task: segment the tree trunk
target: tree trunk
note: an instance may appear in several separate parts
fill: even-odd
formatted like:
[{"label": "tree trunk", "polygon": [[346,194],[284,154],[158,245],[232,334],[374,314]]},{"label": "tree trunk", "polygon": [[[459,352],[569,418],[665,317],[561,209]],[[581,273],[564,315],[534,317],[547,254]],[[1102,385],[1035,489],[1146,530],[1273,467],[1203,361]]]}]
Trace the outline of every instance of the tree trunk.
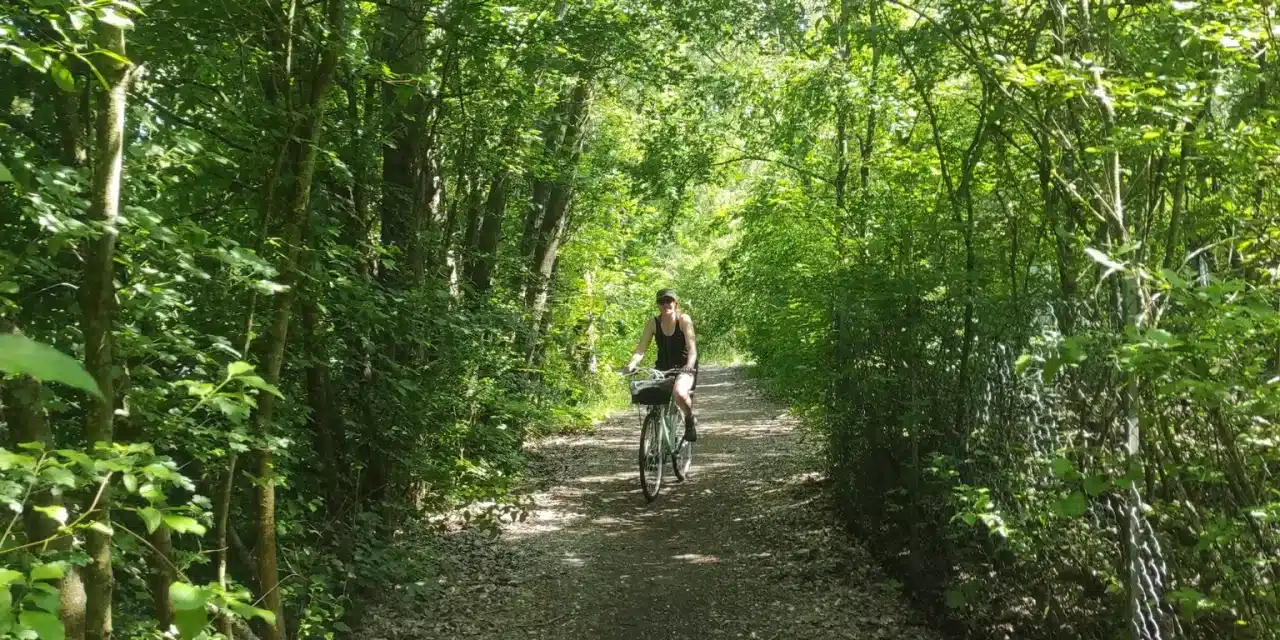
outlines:
[{"label": "tree trunk", "polygon": [[354,77],[344,87],[347,97],[347,116],[351,130],[344,162],[350,166],[352,174],[351,199],[351,211],[343,221],[341,241],[356,251],[360,258],[356,269],[362,277],[368,278],[372,272],[372,261],[368,249],[370,242],[369,234],[371,226],[369,184],[372,180],[368,159],[369,141],[376,111],[376,82],[371,78],[365,80],[363,96],[358,90],[359,86]]},{"label": "tree trunk", "polygon": [[[281,202],[283,227],[280,256],[276,260],[281,282],[289,288],[276,296],[272,318],[262,350],[261,375],[270,384],[279,384],[293,304],[299,282],[298,265],[304,226],[308,224],[310,194],[327,94],[332,83],[343,43],[345,12],[344,0],[327,0],[325,14],[329,34],[319,64],[306,87],[305,102],[300,106],[299,125],[295,135],[287,136],[285,144],[294,146],[285,154],[290,158],[284,173],[292,176],[288,196]],[[258,578],[264,608],[273,611],[277,617],[274,625],[265,625],[263,640],[282,640],[287,637],[282,598],[279,588],[277,562],[273,449],[268,445],[256,451],[258,552],[257,559]],[[270,439],[277,400],[273,394],[262,393],[259,397],[253,423],[258,436],[264,440]]]},{"label": "tree trunk", "polygon": [[[574,91],[561,92],[556,106],[549,115],[542,128],[541,136],[543,143],[542,155],[534,160],[535,166],[529,170],[526,177],[531,189],[529,205],[525,214],[519,248],[522,259],[527,262],[533,259],[539,231],[546,212],[551,191],[556,178],[557,158],[563,145],[569,140],[567,133],[568,123],[573,118],[574,102]],[[538,167],[538,163],[545,163],[551,167]]]},{"label": "tree trunk", "polygon": [[1176,268],[1175,256],[1186,207],[1188,181],[1192,177],[1188,165],[1190,159],[1195,153],[1199,122],[1209,111],[1210,100],[1206,99],[1205,107],[1201,110],[1195,120],[1187,123],[1184,128],[1180,143],[1177,165],[1172,191],[1172,204],[1162,263],[1164,268]]},{"label": "tree trunk", "polygon": [[568,149],[557,164],[556,176],[548,196],[547,205],[539,226],[529,264],[529,278],[525,292],[525,301],[532,314],[532,340],[536,340],[551,278],[552,269],[556,261],[559,247],[563,240],[567,223],[567,212],[573,192],[577,166],[581,157],[589,101],[590,79],[581,76],[575,85],[566,114],[564,137],[561,149]]},{"label": "tree trunk", "polygon": [[[49,450],[56,449],[52,431],[40,399],[41,383],[30,376],[19,376],[6,381],[0,387],[0,417],[8,426],[11,446],[15,448],[22,442],[40,442]],[[68,570],[59,584],[60,613],[67,638],[79,640],[85,636],[85,593],[80,571]],[[24,530],[28,541],[44,540],[56,534],[58,525],[52,520],[32,507],[23,511]],[[57,506],[62,504],[62,497],[47,491],[42,491],[32,495],[29,500],[30,506]],[[71,549],[72,537],[64,536],[53,541],[50,545],[51,550],[66,552]],[[11,333],[14,327],[0,319],[0,332]]]},{"label": "tree trunk", "polygon": [[329,382],[327,353],[318,335],[320,326],[320,311],[316,292],[310,292],[302,306],[302,343],[307,362],[305,377],[306,381],[307,403],[310,410],[309,419],[313,435],[313,446],[317,454],[316,469],[325,484],[323,494],[332,509],[339,491],[342,464],[339,458],[338,432],[340,421],[333,402],[333,392]]},{"label": "tree trunk", "polygon": [[[410,81],[406,84],[383,83],[381,92],[384,111],[384,134],[381,205],[382,244],[400,249],[399,268],[381,270],[380,275],[383,283],[400,288],[407,287],[423,269],[422,222],[419,218],[426,197],[423,174],[427,159],[426,101],[414,82],[425,70],[425,55],[422,24],[423,14],[420,0],[406,0],[384,13],[388,16],[380,55],[394,74]],[[399,90],[407,90],[411,94],[404,100]]]},{"label": "tree trunk", "polygon": [[157,621],[159,629],[168,629],[173,622],[173,609],[170,601],[169,592],[170,587],[177,578],[176,572],[171,560],[172,556],[171,533],[167,527],[161,526],[146,537],[151,547],[146,553],[148,566],[148,584],[153,606],[153,615]]},{"label": "tree trunk", "polygon": [[463,279],[469,279],[472,268],[477,254],[480,235],[480,228],[484,213],[483,202],[484,191],[481,176],[474,173],[467,182],[468,188],[465,198],[465,212],[466,220],[463,235],[459,242],[459,264],[458,269]]},{"label": "tree trunk", "polygon": [[[101,55],[97,62],[107,86],[100,94],[95,132],[93,180],[89,218],[100,234],[86,242],[82,304],[82,328],[85,344],[85,366],[102,391],[102,397],[89,396],[86,421],[86,436],[91,451],[96,442],[111,443],[113,436],[113,416],[115,407],[113,341],[111,333],[114,317],[114,268],[123,156],[123,147],[128,75],[128,64]],[[86,601],[86,637],[95,640],[112,638],[112,600],[114,584],[111,563],[110,535],[91,529],[86,535],[86,552],[90,559],[84,570]],[[97,45],[124,60],[125,42],[123,29],[103,22],[97,22]],[[92,519],[109,524],[110,492],[104,491]]]},{"label": "tree trunk", "polygon": [[478,293],[487,293],[491,287],[498,249],[502,238],[502,226],[506,203],[506,188],[510,173],[504,169],[496,172],[491,181],[484,209],[484,219],[480,229],[474,259],[474,267],[468,277]]},{"label": "tree trunk", "polygon": [[[227,464],[216,498],[214,517],[215,532],[217,549],[216,575],[219,586],[226,590],[229,584],[227,577],[231,551],[229,529],[229,515],[236,474],[238,455],[231,451]],[[217,628],[228,638],[233,638],[233,625],[232,616],[223,614],[217,621]]]}]

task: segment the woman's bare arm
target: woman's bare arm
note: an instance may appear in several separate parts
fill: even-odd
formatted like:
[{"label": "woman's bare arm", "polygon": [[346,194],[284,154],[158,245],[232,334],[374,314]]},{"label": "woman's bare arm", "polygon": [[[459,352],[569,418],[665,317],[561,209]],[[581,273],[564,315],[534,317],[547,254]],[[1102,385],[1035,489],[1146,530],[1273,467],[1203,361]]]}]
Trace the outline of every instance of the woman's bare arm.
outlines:
[{"label": "woman's bare arm", "polygon": [[691,317],[686,314],[681,317],[682,330],[685,336],[688,355],[685,369],[690,370],[690,372],[697,362],[697,351],[695,331]]},{"label": "woman's bare arm", "polygon": [[626,368],[628,370],[633,370],[639,362],[643,359],[649,345],[652,340],[654,333],[654,323],[646,321],[635,350],[629,363]]}]

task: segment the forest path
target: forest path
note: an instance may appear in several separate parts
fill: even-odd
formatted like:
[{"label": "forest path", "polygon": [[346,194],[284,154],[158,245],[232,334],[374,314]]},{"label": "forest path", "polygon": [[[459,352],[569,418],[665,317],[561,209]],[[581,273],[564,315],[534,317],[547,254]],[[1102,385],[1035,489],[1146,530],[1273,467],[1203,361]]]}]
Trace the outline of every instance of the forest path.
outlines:
[{"label": "forest path", "polygon": [[794,418],[762,397],[739,368],[704,367],[695,399],[700,432],[690,481],[675,483],[668,469],[660,497],[648,505],[639,490],[636,465],[639,421],[635,411],[617,412],[591,436],[546,438],[531,447],[537,463],[530,489],[534,507],[524,522],[504,525],[500,537],[455,536],[434,552],[446,561],[411,597],[383,610],[359,636],[378,638],[563,638],[567,639],[782,638],[935,638],[863,549],[852,543],[834,522],[817,468],[822,465],[815,437],[798,430]]}]

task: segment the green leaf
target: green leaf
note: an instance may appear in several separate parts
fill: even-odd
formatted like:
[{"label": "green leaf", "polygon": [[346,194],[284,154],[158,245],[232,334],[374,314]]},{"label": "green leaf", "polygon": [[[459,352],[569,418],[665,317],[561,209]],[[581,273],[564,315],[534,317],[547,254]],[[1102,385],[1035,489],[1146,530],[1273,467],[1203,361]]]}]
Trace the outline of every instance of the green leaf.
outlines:
[{"label": "green leaf", "polygon": [[26,610],[19,615],[19,620],[21,624],[36,631],[40,640],[65,640],[65,630],[62,622],[57,616],[41,611]]},{"label": "green leaf", "polygon": [[122,482],[124,486],[129,493],[137,493],[138,482],[136,477],[132,474],[127,473],[122,475]]},{"label": "green leaf", "polygon": [[203,610],[204,606],[208,599],[208,591],[183,582],[173,582],[169,588],[169,595],[175,609],[180,610]]},{"label": "green leaf", "polygon": [[163,518],[165,525],[170,529],[178,533],[194,533],[197,535],[204,535],[206,528],[195,519],[187,516],[175,515],[165,515]]},{"label": "green leaf", "polygon": [[208,620],[205,608],[201,607],[196,609],[179,610],[175,612],[174,620],[181,637],[186,640],[196,637],[206,628]]},{"label": "green leaf", "polygon": [[237,361],[229,364],[227,368],[227,373],[228,377],[236,377],[250,372],[254,370],[254,366],[250,363],[242,361]]},{"label": "green leaf", "polygon": [[1060,346],[1059,354],[1064,363],[1078,364],[1087,359],[1087,354],[1084,343],[1083,338],[1076,336],[1072,336],[1063,340]]},{"label": "green leaf", "polygon": [[95,521],[89,525],[89,528],[107,536],[114,536],[114,531],[112,527],[106,523],[101,521]]},{"label": "green leaf", "polygon": [[1042,382],[1045,384],[1051,384],[1062,364],[1062,361],[1058,358],[1051,358],[1046,360],[1042,371]]},{"label": "green leaf", "polygon": [[34,588],[27,593],[24,600],[33,604],[39,609],[54,615],[58,615],[61,608],[60,594],[57,588],[50,584],[43,582],[34,583]]},{"label": "green leaf", "polygon": [[120,14],[112,7],[107,7],[99,11],[98,17],[100,21],[116,27],[120,29],[129,29],[133,27],[133,22],[128,18]]},{"label": "green leaf", "polygon": [[137,510],[138,515],[142,518],[149,534],[156,531],[163,521],[163,514],[158,510],[152,507],[146,507]]},{"label": "green leaf", "polygon": [[0,335],[0,371],[12,374],[26,374],[43,381],[60,382],[89,392],[101,398],[102,394],[96,382],[78,361],[52,347],[35,341],[18,334]]},{"label": "green leaf", "polygon": [[8,470],[18,466],[27,466],[35,464],[35,459],[30,456],[14,453],[6,449],[0,448],[0,471]]},{"label": "green leaf", "polygon": [[60,467],[48,467],[40,474],[44,479],[52,484],[68,487],[75,487],[77,483],[75,475],[70,470]]},{"label": "green leaf", "polygon": [[88,25],[90,20],[88,15],[85,11],[72,9],[68,11],[70,22],[74,30],[78,31],[82,30]]},{"label": "green leaf", "polygon": [[45,515],[61,524],[65,524],[68,516],[68,513],[64,506],[56,505],[58,506],[38,506],[34,507],[35,510]]},{"label": "green leaf", "polygon": [[1078,491],[1073,491],[1072,493],[1057,502],[1053,507],[1055,512],[1064,517],[1078,517],[1083,515],[1087,509],[1087,502],[1084,494]]},{"label": "green leaf", "polygon": [[5,182],[12,182],[14,179],[12,174],[8,168],[2,163],[0,163],[0,183]]},{"label": "green leaf", "polygon": [[1015,373],[1022,374],[1037,358],[1029,354],[1022,354],[1015,360],[1014,367]]},{"label": "green leaf", "polygon": [[277,388],[258,376],[243,376],[237,379],[246,386],[260,389],[266,391],[279,398],[284,399],[283,395]]},{"label": "green leaf", "polygon": [[1156,328],[1149,331],[1146,336],[1149,341],[1153,343],[1165,346],[1176,346],[1178,342],[1171,333],[1165,330]]},{"label": "green leaf", "polygon": [[24,579],[24,575],[20,572],[6,568],[0,568],[0,589],[6,589],[11,584],[25,580]]},{"label": "green leaf", "polygon": [[57,580],[63,578],[65,574],[66,566],[66,562],[52,562],[34,566],[31,571],[30,577],[32,581],[45,580]]},{"label": "green leaf", "polygon": [[13,618],[12,609],[13,599],[11,590],[7,587],[0,590],[0,637],[9,637],[13,627]]},{"label": "green leaf", "polygon": [[238,616],[245,619],[250,619],[256,617],[261,619],[270,625],[275,625],[275,615],[272,611],[255,607],[237,600],[229,600],[226,604],[229,609]]},{"label": "green leaf", "polygon": [[1123,265],[1114,261],[1106,254],[1094,248],[1086,248],[1085,251],[1088,256],[1096,262],[1112,270],[1119,270],[1123,269]]},{"label": "green leaf", "polygon": [[49,70],[50,75],[59,88],[65,92],[73,94],[76,90],[76,85],[75,78],[68,69],[59,62],[54,61]]},{"label": "green leaf", "polygon": [[1109,489],[1111,485],[1110,481],[1105,476],[1095,475],[1086,476],[1083,482],[1086,492],[1091,496],[1097,496]]},{"label": "green leaf", "polygon": [[1065,479],[1070,475],[1075,472],[1074,464],[1066,458],[1060,456],[1053,459],[1051,465],[1051,469],[1054,476],[1061,479]]}]

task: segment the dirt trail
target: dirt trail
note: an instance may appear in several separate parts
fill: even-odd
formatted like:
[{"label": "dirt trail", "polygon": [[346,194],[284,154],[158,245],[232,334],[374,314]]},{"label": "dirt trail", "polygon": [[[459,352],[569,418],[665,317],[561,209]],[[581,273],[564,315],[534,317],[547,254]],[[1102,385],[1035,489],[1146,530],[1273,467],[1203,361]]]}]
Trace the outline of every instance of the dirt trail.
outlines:
[{"label": "dirt trail", "polygon": [[463,534],[434,551],[449,560],[425,580],[388,590],[398,594],[359,636],[374,638],[564,638],[568,639],[749,638],[937,638],[905,603],[895,582],[885,579],[868,555],[837,529],[827,509],[813,435],[806,439],[786,412],[762,399],[737,368],[707,368],[701,372],[695,403],[701,425],[691,479],[678,484],[668,471],[659,500],[648,505],[639,491],[636,466],[638,420],[635,412],[620,412],[589,437],[547,439],[534,447],[541,473],[531,496],[536,505],[524,522],[506,525],[496,541]]}]

